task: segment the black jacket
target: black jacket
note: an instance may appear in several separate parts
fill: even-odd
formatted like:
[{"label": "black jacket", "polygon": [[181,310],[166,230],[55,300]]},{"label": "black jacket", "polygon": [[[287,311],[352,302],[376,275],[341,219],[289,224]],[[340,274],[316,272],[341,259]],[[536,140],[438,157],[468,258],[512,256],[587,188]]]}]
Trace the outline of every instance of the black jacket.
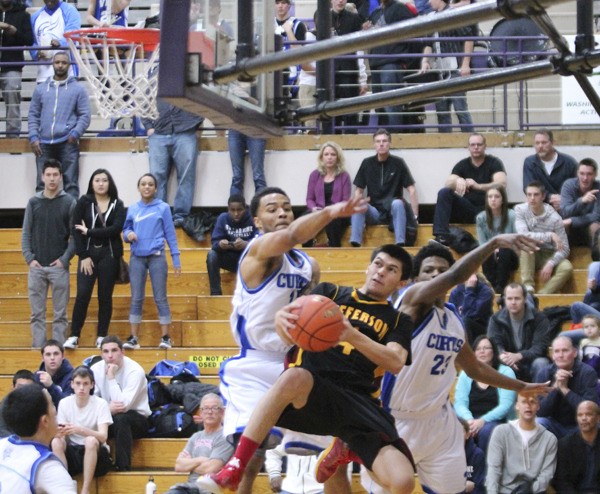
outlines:
[{"label": "black jacket", "polygon": [[[358,15],[344,9],[339,13],[331,10],[332,22],[332,27],[339,36],[361,31],[362,29],[362,23]],[[358,60],[355,58],[346,58],[334,57],[334,67],[336,80],[341,77],[344,79],[354,79],[354,84],[358,85]]]},{"label": "black jacket", "polygon": [[[25,6],[13,2],[12,8],[7,11],[0,11],[0,21],[4,22],[15,27],[17,31],[13,36],[6,30],[0,31],[0,46],[4,47],[23,46],[31,46],[34,42],[33,33],[31,23],[30,14],[25,10]],[[12,50],[8,51],[0,51],[0,61],[4,63],[7,62],[24,62],[24,57],[23,50]],[[18,65],[4,66],[0,66],[0,72],[17,71],[22,71],[24,65]]]},{"label": "black jacket", "polygon": [[[371,68],[379,67],[385,64],[394,63],[400,65],[404,68],[415,69],[420,65],[420,57],[407,57],[404,55],[419,53],[422,51],[422,45],[419,43],[404,41],[395,42],[370,49],[371,55],[390,55],[389,57],[369,59],[369,64]],[[391,24],[414,18],[415,14],[405,5],[395,0],[393,0],[383,8],[380,7],[373,11],[369,19],[375,27],[382,22],[387,26]]]},{"label": "black jacket", "polygon": [[[571,390],[565,395],[559,390],[554,388],[546,395],[541,397],[539,401],[539,410],[537,414],[538,417],[551,417],[566,427],[576,426],[576,412],[577,408],[582,401],[590,400],[598,404],[599,398],[597,387],[598,377],[594,369],[590,366],[576,359],[571,370],[573,375],[568,382],[568,388]],[[558,369],[555,364],[550,364],[534,376],[533,382],[543,383],[549,381],[554,384],[555,380],[555,376]]]},{"label": "black jacket", "polygon": [[487,334],[490,339],[495,343],[498,348],[499,352],[522,353],[524,362],[532,362],[535,358],[547,356],[548,348],[551,342],[551,338],[549,321],[545,314],[530,307],[526,306],[524,318],[523,331],[523,344],[521,348],[517,348],[513,335],[509,314],[506,308],[501,310],[492,316],[489,322]]},{"label": "black jacket", "polygon": [[90,258],[89,249],[90,242],[101,244],[109,241],[111,245],[114,258],[120,258],[123,254],[123,245],[121,237],[123,226],[126,216],[126,210],[121,200],[111,201],[109,206],[108,215],[105,215],[106,229],[102,224],[101,220],[96,216],[94,207],[95,201],[94,195],[85,195],[81,197],[76,204],[73,216],[73,225],[81,224],[82,219],[88,228],[87,235],[84,235],[73,226],[73,236],[75,240],[75,250],[80,259]]},{"label": "black jacket", "polygon": [[[561,438],[558,442],[557,463],[555,475],[552,484],[558,494],[589,494],[599,492],[596,490],[585,490],[581,488],[580,483],[585,476],[587,464],[588,448],[579,431]],[[600,488],[600,435],[597,435],[594,445],[592,447],[595,453],[595,457],[593,475],[597,487]]]}]

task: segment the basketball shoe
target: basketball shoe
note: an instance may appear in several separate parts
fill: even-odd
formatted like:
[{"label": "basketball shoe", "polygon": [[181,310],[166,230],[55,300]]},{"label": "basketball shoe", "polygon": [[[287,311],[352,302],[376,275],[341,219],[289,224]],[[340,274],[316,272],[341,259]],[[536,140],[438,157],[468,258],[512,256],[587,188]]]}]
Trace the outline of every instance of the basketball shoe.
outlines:
[{"label": "basketball shoe", "polygon": [[243,475],[244,471],[240,464],[240,460],[234,456],[226,464],[219,472],[212,474],[207,474],[200,477],[196,481],[200,489],[215,494],[221,494],[227,491],[236,492]]},{"label": "basketball shoe", "polygon": [[336,471],[340,465],[344,465],[353,461],[353,455],[346,443],[339,438],[335,437],[331,443],[319,456],[316,466],[316,472],[315,476],[318,483],[323,483],[329,479]]}]

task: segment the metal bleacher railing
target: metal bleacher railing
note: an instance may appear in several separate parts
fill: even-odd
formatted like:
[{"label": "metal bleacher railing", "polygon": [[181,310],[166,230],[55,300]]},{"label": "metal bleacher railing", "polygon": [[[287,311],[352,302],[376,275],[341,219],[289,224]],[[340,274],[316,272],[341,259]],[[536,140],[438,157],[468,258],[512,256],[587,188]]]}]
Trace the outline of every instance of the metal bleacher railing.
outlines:
[{"label": "metal bleacher railing", "polygon": [[[560,98],[559,75],[532,82],[525,81],[469,92],[467,97],[470,112],[476,128],[480,130],[495,130],[499,131],[520,130],[543,125],[554,126],[562,125],[558,122],[560,113]],[[465,38],[450,38],[438,37],[439,42],[449,39],[471,40],[475,42],[475,50],[470,55],[472,73],[495,70],[500,67],[505,67],[549,57],[557,51],[545,49],[548,39],[543,36],[495,37],[491,35]],[[439,125],[436,116],[435,100],[428,101],[416,101],[402,107],[400,113],[409,123],[387,127],[396,131],[416,133],[441,131],[443,127],[449,127],[449,131],[461,129],[454,115],[452,125]],[[372,132],[379,124],[376,111],[372,110],[359,115],[359,126],[349,127],[339,127],[335,118],[331,120],[335,132]],[[555,93],[552,101],[556,102],[556,108],[549,107],[547,98],[543,103],[543,108],[532,107],[529,98],[530,85],[533,91],[543,91],[545,86],[552,88]],[[405,86],[414,85],[411,81],[418,72],[422,53],[401,54],[406,59],[414,59],[417,68],[404,71]],[[298,132],[318,132],[319,128],[303,126],[297,122],[290,130]],[[361,56],[355,55],[347,55],[342,58],[362,58],[367,66],[378,56],[365,54]],[[332,70],[330,94],[333,94],[337,72]],[[462,57],[465,53],[435,55],[443,57],[454,56]],[[531,118],[541,110],[548,116]],[[426,39],[420,38],[411,41],[422,43]]]},{"label": "metal bleacher railing", "polygon": [[[524,130],[540,126],[560,126],[560,76],[556,75],[532,81],[515,82],[492,88],[468,92],[467,99],[476,130],[505,132],[515,130]],[[472,54],[472,72],[494,70],[499,66],[507,66],[550,56],[555,51],[543,49],[528,50],[528,41],[539,40],[541,44],[545,44],[546,38],[542,36],[500,37],[483,36],[475,38],[462,38],[475,40],[475,50]],[[440,130],[436,117],[434,101],[413,102],[402,109],[402,114],[412,116],[411,123],[389,129],[399,132],[435,132]],[[27,136],[27,115],[30,101],[35,85],[36,64],[44,63],[26,60],[23,75],[21,113],[23,121],[21,136]],[[333,129],[338,132],[349,131],[363,133],[371,133],[378,125],[377,114],[373,110],[359,114],[359,124],[353,128],[339,128],[333,118]],[[101,134],[109,125],[109,121],[95,115],[87,135]],[[288,133],[315,132],[321,131],[318,127],[307,127],[300,122],[294,122],[288,128]],[[140,135],[140,128],[130,123],[119,135]],[[4,134],[5,113],[3,102],[0,106],[0,135]],[[454,115],[450,130],[461,130]],[[406,55],[418,60],[423,56],[420,52]],[[44,50],[49,47],[35,46],[23,48]],[[362,55],[366,61],[375,57],[370,55]],[[13,50],[22,48],[0,48],[0,50]],[[332,80],[334,86],[336,74],[332,73]],[[351,58],[357,55],[346,55]],[[4,62],[0,66],[7,66]]]}]

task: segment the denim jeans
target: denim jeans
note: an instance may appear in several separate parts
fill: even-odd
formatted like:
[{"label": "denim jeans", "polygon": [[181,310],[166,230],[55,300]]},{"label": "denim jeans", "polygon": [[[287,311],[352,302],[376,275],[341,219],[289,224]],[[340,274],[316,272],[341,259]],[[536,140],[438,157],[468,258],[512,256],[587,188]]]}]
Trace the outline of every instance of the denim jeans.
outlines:
[{"label": "denim jeans", "polygon": [[485,423],[478,433],[476,437],[474,438],[477,445],[482,451],[487,452],[487,449],[491,435],[495,427],[503,423],[502,421],[490,421]]},{"label": "denim jeans", "polygon": [[192,207],[195,189],[196,177],[196,166],[198,154],[198,143],[195,130],[190,131],[172,134],[153,134],[148,138],[149,150],[150,172],[156,176],[158,183],[156,198],[167,202],[167,189],[169,177],[174,164],[176,169],[178,184],[173,207],[173,220],[183,219],[188,216]]},{"label": "denim jeans", "polygon": [[168,267],[164,250],[159,255],[139,256],[131,255],[129,267],[131,290],[131,303],[129,319],[129,323],[140,323],[142,320],[142,310],[145,297],[145,287],[148,273],[149,271],[153,292],[154,300],[158,310],[160,325],[171,324],[171,313],[167,298],[167,283]]},{"label": "denim jeans", "polygon": [[[438,124],[442,127],[438,128],[440,133],[447,133],[452,132],[452,125],[451,106],[453,106],[460,125],[461,131],[470,133],[474,132],[474,128],[472,118],[468,108],[467,100],[465,91],[448,96],[442,97],[435,102]],[[453,71],[450,78],[456,78],[460,77],[459,71]]]},{"label": "denim jeans", "polygon": [[6,131],[7,137],[18,137],[21,130],[21,110],[20,112],[21,96],[22,72],[15,70],[9,70],[0,74],[0,87],[5,105],[6,109]]},{"label": "denim jeans", "polygon": [[266,181],[264,171],[264,158],[266,143],[266,139],[249,137],[231,128],[228,133],[228,145],[233,175],[230,190],[230,195],[237,194],[244,195],[245,168],[245,155],[247,150],[249,155],[252,169],[255,192],[256,192],[266,187]]},{"label": "denim jeans", "polygon": [[68,268],[53,266],[37,268],[30,267],[28,275],[28,293],[31,310],[32,347],[40,348],[46,340],[46,311],[48,288],[52,287],[53,322],[52,327],[52,338],[64,344],[68,324],[67,313],[67,307],[70,291]]},{"label": "denim jeans", "polygon": [[74,197],[75,199],[79,199],[79,161],[80,151],[78,143],[71,144],[66,141],[54,144],[45,144],[41,143],[42,155],[36,158],[37,174],[37,186],[36,191],[40,191],[44,189],[44,185],[41,179],[42,175],[43,166],[47,159],[56,159],[62,164],[63,182],[63,190]]},{"label": "denim jeans", "polygon": [[[393,63],[388,63],[371,69],[372,87],[373,93],[379,93],[402,87],[404,79],[404,73],[402,68],[399,64]],[[401,125],[403,121],[401,113],[403,109],[403,105],[383,106],[387,119],[387,125],[391,127]],[[386,122],[378,122],[380,127],[385,126]],[[393,128],[388,130],[394,131]]]},{"label": "denim jeans", "polygon": [[[351,218],[351,232],[350,243],[362,244],[362,240],[365,224],[381,224],[385,219],[384,215],[377,210],[374,206],[368,205],[368,210],[364,213],[353,214]],[[403,200],[399,199],[395,199],[392,203],[391,209],[392,221],[395,239],[395,243],[404,243],[406,230],[406,212]]]}]

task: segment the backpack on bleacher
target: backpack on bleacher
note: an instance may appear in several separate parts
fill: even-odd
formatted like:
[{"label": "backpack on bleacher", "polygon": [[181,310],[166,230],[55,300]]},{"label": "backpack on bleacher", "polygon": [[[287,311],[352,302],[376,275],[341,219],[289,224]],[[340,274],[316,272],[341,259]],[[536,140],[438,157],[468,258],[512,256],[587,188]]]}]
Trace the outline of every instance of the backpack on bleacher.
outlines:
[{"label": "backpack on bleacher", "polygon": [[196,376],[200,376],[200,372],[196,363],[188,361],[181,362],[172,360],[164,359],[157,363],[148,375],[151,377],[160,376],[176,376],[184,372]]},{"label": "backpack on bleacher", "polygon": [[194,422],[192,415],[185,412],[183,406],[171,403],[160,407],[153,412],[149,418],[149,422],[150,426],[148,432],[148,437],[161,438],[189,438],[192,434],[198,430],[197,426]]},{"label": "backpack on bleacher", "polygon": [[147,386],[149,403],[150,408],[153,410],[158,407],[160,407],[173,402],[172,397],[167,385],[163,383],[158,377],[152,377],[148,375],[147,378],[148,382]]}]

